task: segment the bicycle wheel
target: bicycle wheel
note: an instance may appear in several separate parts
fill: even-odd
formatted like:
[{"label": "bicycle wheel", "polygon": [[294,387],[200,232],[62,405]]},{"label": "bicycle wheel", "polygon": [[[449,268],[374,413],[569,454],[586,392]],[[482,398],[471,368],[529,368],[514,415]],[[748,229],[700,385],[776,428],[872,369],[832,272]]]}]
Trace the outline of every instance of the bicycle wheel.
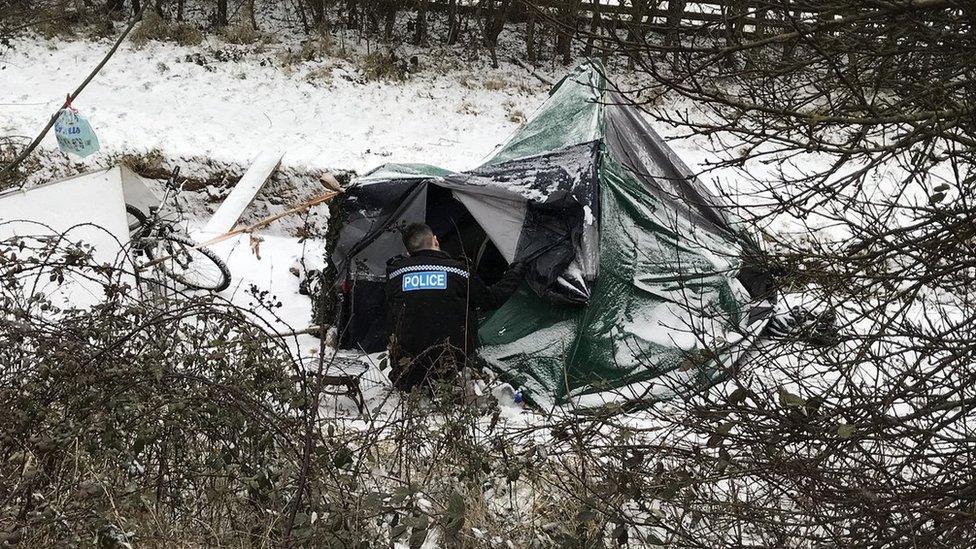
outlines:
[{"label": "bicycle wheel", "polygon": [[168,277],[190,288],[214,291],[222,291],[228,287],[231,279],[229,270],[225,263],[212,251],[204,248],[194,248],[196,243],[187,238],[176,235],[167,235],[158,238],[153,249],[148,255],[168,258],[157,265]]},{"label": "bicycle wheel", "polygon": [[130,238],[131,240],[135,240],[140,236],[143,229],[147,223],[148,219],[147,215],[138,208],[132,205],[126,204],[125,207],[126,212]]}]

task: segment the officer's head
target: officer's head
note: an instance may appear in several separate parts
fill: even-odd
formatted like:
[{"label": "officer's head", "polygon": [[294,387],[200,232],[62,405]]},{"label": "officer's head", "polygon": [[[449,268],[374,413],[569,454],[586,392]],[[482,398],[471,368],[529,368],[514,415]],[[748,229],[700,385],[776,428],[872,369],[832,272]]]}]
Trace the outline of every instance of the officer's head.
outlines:
[{"label": "officer's head", "polygon": [[418,251],[430,249],[436,250],[440,250],[439,241],[429,226],[423,223],[414,223],[407,226],[402,232],[402,237],[403,243],[409,254],[412,254]]}]

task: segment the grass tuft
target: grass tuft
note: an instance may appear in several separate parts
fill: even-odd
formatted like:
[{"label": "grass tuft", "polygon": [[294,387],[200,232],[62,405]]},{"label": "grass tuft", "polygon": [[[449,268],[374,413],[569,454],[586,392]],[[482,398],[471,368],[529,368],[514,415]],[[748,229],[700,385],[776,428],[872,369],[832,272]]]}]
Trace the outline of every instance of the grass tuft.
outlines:
[{"label": "grass tuft", "polygon": [[189,24],[164,20],[156,12],[147,10],[138,26],[132,32],[130,39],[135,46],[139,48],[143,47],[151,41],[173,42],[185,46],[199,45],[204,40],[203,32]]}]

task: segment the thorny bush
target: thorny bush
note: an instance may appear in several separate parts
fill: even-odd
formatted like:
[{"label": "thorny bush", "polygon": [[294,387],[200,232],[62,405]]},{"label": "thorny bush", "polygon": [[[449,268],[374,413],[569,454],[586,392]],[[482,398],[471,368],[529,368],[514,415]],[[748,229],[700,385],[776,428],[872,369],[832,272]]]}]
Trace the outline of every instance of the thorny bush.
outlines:
[{"label": "thorny bush", "polygon": [[[209,545],[242,540],[258,544],[274,539],[279,522],[275,510],[282,507],[294,477],[295,431],[303,401],[287,347],[268,339],[260,327],[240,311],[207,298],[141,299],[132,279],[119,269],[94,264],[90,247],[58,237],[22,237],[0,242],[0,299],[4,313],[0,320],[0,465],[0,529],[5,540],[26,546],[97,545],[104,547],[125,546],[133,542],[165,544],[170,540]],[[99,288],[105,297],[91,308],[66,308],[62,300],[67,287]]]},{"label": "thorny bush", "polygon": [[[707,35],[674,29],[670,40],[641,39],[619,46],[629,54],[648,85],[623,91],[635,103],[649,106],[676,95],[696,104],[692,109],[656,108],[655,114],[713,147],[710,167],[719,175],[738,213],[763,234],[768,270],[780,274],[779,289],[802,297],[809,309],[836,317],[841,334],[836,345],[824,348],[790,340],[762,346],[736,365],[724,364],[731,382],[690,399],[678,415],[650,414],[668,428],[640,445],[642,453],[665,466],[648,484],[683,470],[680,491],[669,490],[660,508],[667,520],[662,541],[677,547],[972,547],[976,542],[976,482],[971,465],[976,454],[976,377],[974,288],[976,284],[976,172],[976,103],[975,14],[972,2],[950,1],[856,2],[780,2],[728,5]],[[779,22],[763,29],[761,20]]]},{"label": "thorny bush", "polygon": [[[294,356],[289,341],[273,333],[257,316],[212,296],[198,297],[135,283],[131,263],[111,267],[93,260],[93,248],[66,235],[12,237],[0,243],[0,401],[0,533],[5,543],[20,546],[210,546],[215,545],[369,547],[401,540],[415,547],[426,539],[440,539],[446,546],[483,547],[508,543],[540,547],[558,543],[569,548],[602,539],[603,523],[589,508],[559,490],[549,491],[553,477],[577,462],[568,448],[552,463],[542,443],[547,427],[508,430],[492,397],[467,401],[457,388],[446,387],[433,404],[394,395],[361,420],[320,414],[321,384]],[[90,307],[67,307],[65,297],[79,291],[99,293]],[[279,307],[271,296],[255,294],[254,307]],[[579,482],[570,477],[562,482],[578,491]],[[579,515],[588,519],[586,528],[575,526]]]}]

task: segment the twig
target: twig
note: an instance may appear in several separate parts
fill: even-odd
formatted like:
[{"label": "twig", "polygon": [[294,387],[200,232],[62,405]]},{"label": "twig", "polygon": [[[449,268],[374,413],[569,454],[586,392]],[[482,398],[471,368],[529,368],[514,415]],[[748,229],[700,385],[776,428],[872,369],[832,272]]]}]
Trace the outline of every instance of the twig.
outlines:
[{"label": "twig", "polygon": [[278,337],[287,337],[301,335],[310,335],[317,336],[325,334],[331,327],[327,325],[312,325],[302,329],[284,331],[273,334]]}]

